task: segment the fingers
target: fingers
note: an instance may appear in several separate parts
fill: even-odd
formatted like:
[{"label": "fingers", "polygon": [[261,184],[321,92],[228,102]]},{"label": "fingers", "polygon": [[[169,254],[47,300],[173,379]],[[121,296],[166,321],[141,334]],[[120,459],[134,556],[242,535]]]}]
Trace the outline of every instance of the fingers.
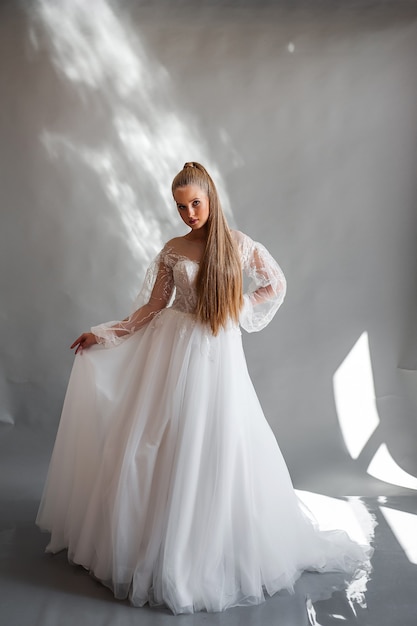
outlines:
[{"label": "fingers", "polygon": [[78,344],[75,350],[75,355],[82,351],[83,349],[83,344],[81,343],[79,344]]},{"label": "fingers", "polygon": [[70,347],[70,349],[76,348],[75,355],[83,350],[88,348],[97,343],[95,336],[91,333],[84,333],[76,339]]},{"label": "fingers", "polygon": [[75,355],[82,351],[84,349],[88,348],[97,343],[95,336],[91,333],[84,333],[78,337],[73,343],[70,347],[70,349],[76,348]]},{"label": "fingers", "polygon": [[78,337],[77,338],[72,345],[70,349],[72,350],[72,349],[76,347],[75,354],[84,348],[88,347],[88,337],[89,333],[84,333]]},{"label": "fingers", "polygon": [[72,349],[78,345],[75,355],[77,352],[82,346],[86,339],[86,333],[84,333],[78,337],[73,343],[70,347],[70,349]]}]

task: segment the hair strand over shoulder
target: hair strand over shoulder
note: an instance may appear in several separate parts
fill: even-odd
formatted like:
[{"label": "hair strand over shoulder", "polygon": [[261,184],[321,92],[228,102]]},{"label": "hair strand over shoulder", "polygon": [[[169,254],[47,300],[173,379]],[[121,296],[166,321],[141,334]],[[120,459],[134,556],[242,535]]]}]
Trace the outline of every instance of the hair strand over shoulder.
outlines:
[{"label": "hair strand over shoulder", "polygon": [[205,250],[200,265],[196,281],[197,295],[197,317],[201,322],[209,325],[213,334],[217,335],[220,329],[226,327],[230,318],[238,324],[240,311],[243,303],[242,286],[242,268],[237,248],[234,242],[220,203],[215,185],[205,168],[197,162],[187,162],[172,182],[172,193],[178,188],[190,185],[197,185],[207,194],[209,201],[208,235]]}]

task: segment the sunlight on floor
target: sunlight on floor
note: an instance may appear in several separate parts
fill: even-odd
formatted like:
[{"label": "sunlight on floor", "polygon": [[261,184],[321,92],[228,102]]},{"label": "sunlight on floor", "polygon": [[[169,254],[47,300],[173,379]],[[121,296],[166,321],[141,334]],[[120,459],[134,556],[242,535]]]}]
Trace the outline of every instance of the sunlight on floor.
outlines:
[{"label": "sunlight on floor", "polygon": [[374,536],[375,520],[374,516],[369,512],[366,506],[359,497],[349,497],[342,499],[335,498],[307,491],[296,490],[297,495],[302,502],[313,515],[321,530],[341,529],[348,533],[353,540],[361,544],[368,544]]},{"label": "sunlight on floor", "polygon": [[382,513],[398,542],[401,546],[410,562],[417,565],[417,515],[410,513],[386,507],[379,507]]},{"label": "sunlight on floor", "polygon": [[[369,510],[361,498],[357,497],[351,497],[340,499],[306,491],[296,490],[297,495],[304,506],[308,509],[307,513],[313,516],[320,530],[332,530],[336,529],[343,530],[349,535],[351,539],[362,545],[370,545],[374,537],[374,531],[376,524],[375,516]],[[352,611],[355,612],[355,604],[366,609],[366,593],[370,575],[369,568],[364,565],[346,584],[345,594]]]}]

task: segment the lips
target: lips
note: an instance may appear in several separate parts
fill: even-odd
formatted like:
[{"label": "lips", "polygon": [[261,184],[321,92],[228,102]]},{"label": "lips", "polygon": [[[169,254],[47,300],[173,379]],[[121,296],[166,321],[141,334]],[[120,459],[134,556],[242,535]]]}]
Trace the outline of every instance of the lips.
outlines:
[{"label": "lips", "polygon": [[196,219],[192,219],[194,220],[189,220],[189,225],[195,225],[193,224],[197,223],[198,220]]}]

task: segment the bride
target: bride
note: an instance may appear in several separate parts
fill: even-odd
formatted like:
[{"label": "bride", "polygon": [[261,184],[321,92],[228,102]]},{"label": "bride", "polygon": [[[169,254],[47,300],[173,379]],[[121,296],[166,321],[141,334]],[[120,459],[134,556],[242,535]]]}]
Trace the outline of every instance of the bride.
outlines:
[{"label": "bride", "polygon": [[[52,534],[46,550],[54,553],[67,548],[69,561],[82,565],[120,598],[129,597],[134,606],[166,604],[174,613],[223,610],[231,606],[257,604],[281,589],[291,589],[303,570],[351,572],[367,563],[372,549],[356,544],[342,531],[321,532],[302,510],[272,430],[267,423],[248,374],[239,326],[250,332],[260,330],[268,324],[284,299],[286,287],[283,272],[265,248],[240,232],[228,228],[213,181],[203,166],[195,162],[187,163],[174,179],[172,189],[179,216],[191,230],[187,235],[169,240],[150,267],[133,313],[121,321],[102,324],[81,335],[72,345],[76,355],[36,524]],[[243,295],[242,272],[251,282]]]}]

